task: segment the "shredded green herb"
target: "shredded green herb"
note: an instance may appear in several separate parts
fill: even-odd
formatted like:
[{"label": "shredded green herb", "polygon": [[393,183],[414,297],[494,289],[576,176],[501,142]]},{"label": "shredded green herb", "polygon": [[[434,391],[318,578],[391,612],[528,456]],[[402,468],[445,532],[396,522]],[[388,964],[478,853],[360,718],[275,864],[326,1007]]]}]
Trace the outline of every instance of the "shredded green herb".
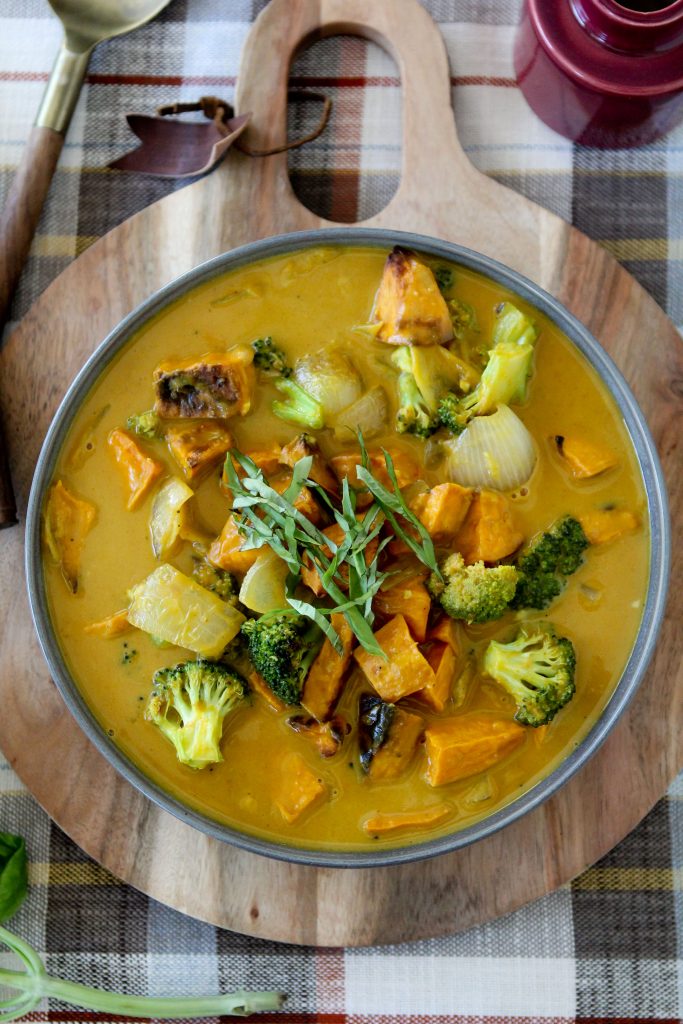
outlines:
[{"label": "shredded green herb", "polygon": [[[358,434],[363,465],[358,468],[358,478],[373,496],[373,502],[360,513],[357,509],[357,498],[347,479],[342,480],[341,502],[333,502],[325,490],[309,478],[313,457],[307,456],[295,462],[289,487],[281,495],[267,483],[261,470],[252,460],[237,450],[231,451],[226,459],[225,470],[233,497],[233,509],[239,532],[245,539],[244,549],[268,546],[289,566],[286,595],[289,606],[318,624],[338,652],[342,654],[342,643],[330,621],[331,614],[342,613],[361,645],[370,653],[385,657],[371,629],[374,619],[372,601],[390,572],[380,569],[380,555],[393,536],[402,539],[419,559],[433,572],[439,572],[433,545],[425,528],[407,506],[399,488],[390,454],[383,452],[393,490],[388,490],[370,473],[367,453],[362,436]],[[343,539],[337,544],[315,526],[293,505],[305,485],[321,503],[326,507],[343,532]],[[297,596],[302,566],[307,559],[318,571],[323,589],[333,604],[319,605]],[[366,553],[373,540],[378,542],[372,559],[366,561]],[[234,463],[239,465],[243,475],[238,474]],[[410,529],[417,533],[418,539],[411,535]]]}]

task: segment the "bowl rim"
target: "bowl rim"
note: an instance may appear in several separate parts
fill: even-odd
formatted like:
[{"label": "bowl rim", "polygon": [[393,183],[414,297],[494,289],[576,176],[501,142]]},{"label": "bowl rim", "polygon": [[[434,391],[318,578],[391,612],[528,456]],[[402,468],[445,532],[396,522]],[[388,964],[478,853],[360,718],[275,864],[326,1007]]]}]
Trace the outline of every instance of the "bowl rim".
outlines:
[{"label": "bowl rim", "polygon": [[[30,608],[39,643],[61,697],[88,739],[128,782],[160,808],[208,836],[254,854],[312,867],[362,868],[400,865],[452,852],[488,837],[518,820],[555,794],[596,752],[634,696],[651,659],[664,616],[671,557],[671,541],[667,494],[659,458],[648,425],[623,375],[590,331],[554,297],[523,275],[492,258],[458,244],[413,232],[353,226],[292,232],[250,242],[201,263],[159,289],[123,318],[96,348],[71,383],[50,424],[36,466],[27,508],[25,564]],[[650,558],[648,582],[640,624],[626,665],[599,717],[570,754],[520,796],[488,815],[454,832],[410,844],[378,850],[312,848],[282,843],[225,825],[180,802],[145,774],[119,749],[87,705],[67,667],[50,617],[42,568],[41,517],[43,500],[65,438],[85,397],[108,364],[146,322],[173,301],[217,275],[264,259],[328,245],[355,246],[388,249],[398,245],[472,269],[505,287],[546,315],[569,339],[593,367],[620,410],[639,465],[647,501],[650,530]]]}]

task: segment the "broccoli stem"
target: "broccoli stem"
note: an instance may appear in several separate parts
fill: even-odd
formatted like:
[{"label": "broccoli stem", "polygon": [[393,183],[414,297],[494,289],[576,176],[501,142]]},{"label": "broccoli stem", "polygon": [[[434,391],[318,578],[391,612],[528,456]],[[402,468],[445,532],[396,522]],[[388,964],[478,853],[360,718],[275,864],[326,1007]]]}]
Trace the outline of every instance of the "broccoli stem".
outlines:
[{"label": "broccoli stem", "polygon": [[31,1012],[43,998],[52,998],[80,1007],[112,1015],[164,1019],[189,1019],[227,1015],[246,1016],[257,1011],[281,1009],[285,996],[275,992],[239,992],[203,997],[171,997],[165,998],[130,996],[91,988],[85,985],[53,977],[47,974],[38,954],[33,948],[0,925],[0,939],[27,965],[27,972],[0,969],[0,984],[24,994],[0,1001],[0,1021],[10,1021]]},{"label": "broccoli stem", "polygon": [[281,378],[274,381],[275,387],[286,396],[287,401],[283,402],[275,400],[272,404],[272,410],[279,418],[316,430],[324,428],[324,418],[322,406],[294,381],[288,378]]}]

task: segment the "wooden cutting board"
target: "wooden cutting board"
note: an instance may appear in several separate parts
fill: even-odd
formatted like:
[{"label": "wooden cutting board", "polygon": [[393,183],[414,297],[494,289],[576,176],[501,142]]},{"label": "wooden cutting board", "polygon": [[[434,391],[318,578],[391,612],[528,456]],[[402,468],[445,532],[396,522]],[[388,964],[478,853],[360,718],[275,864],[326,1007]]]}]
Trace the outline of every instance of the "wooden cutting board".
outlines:
[{"label": "wooden cutting board", "polygon": [[[15,771],[55,821],[95,860],[155,899],[201,919],[255,936],[306,944],[357,945],[394,942],[454,932],[506,913],[566,882],[602,856],[640,822],[681,767],[683,550],[683,476],[678,445],[683,432],[683,344],[661,309],[606,252],[557,217],[485,177],[468,162],[456,137],[445,48],[438,29],[415,0],[273,0],[255,23],[244,46],[236,109],[254,112],[248,140],[258,148],[272,147],[285,137],[287,73],[294,53],[317,36],[349,32],[376,40],[392,53],[400,68],[403,91],[403,167],[400,187],[389,205],[366,224],[433,234],[487,253],[528,276],[562,300],[591,329],[627,376],[653,431],[668,480],[674,526],[672,596],[655,660],[636,698],[598,754],[558,795],[516,824],[473,847],[423,863],[388,869],[340,870],[292,866],[244,853],[201,835],[153,805],[116,774],[75,725],[50,680],[33,633],[23,582],[23,539],[20,527],[0,533],[0,744]],[[159,287],[201,261],[247,241],[277,233],[327,224],[298,203],[288,181],[286,155],[253,161],[233,151],[218,171],[144,210],[97,242],[53,283],[25,317],[0,356],[0,388],[18,500],[23,513],[38,449],[60,397],[88,354],[124,315]]]}]

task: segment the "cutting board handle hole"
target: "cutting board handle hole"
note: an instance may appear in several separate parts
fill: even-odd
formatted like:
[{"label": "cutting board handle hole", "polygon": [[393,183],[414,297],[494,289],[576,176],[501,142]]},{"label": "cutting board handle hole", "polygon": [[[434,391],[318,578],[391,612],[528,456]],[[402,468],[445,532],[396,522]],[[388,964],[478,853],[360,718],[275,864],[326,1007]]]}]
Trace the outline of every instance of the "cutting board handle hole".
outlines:
[{"label": "cutting board handle hole", "polygon": [[[318,139],[288,153],[288,172],[293,191],[301,203],[318,216],[338,223],[354,223],[375,216],[388,205],[398,188],[401,170],[402,128],[402,94],[399,70],[391,55],[375,42],[357,35],[336,35],[305,44],[293,61],[289,73],[289,87],[325,93],[334,102],[329,126]],[[319,118],[319,103],[289,103],[287,111],[287,139],[298,138],[313,130]],[[368,127],[373,136],[368,140]]]}]

